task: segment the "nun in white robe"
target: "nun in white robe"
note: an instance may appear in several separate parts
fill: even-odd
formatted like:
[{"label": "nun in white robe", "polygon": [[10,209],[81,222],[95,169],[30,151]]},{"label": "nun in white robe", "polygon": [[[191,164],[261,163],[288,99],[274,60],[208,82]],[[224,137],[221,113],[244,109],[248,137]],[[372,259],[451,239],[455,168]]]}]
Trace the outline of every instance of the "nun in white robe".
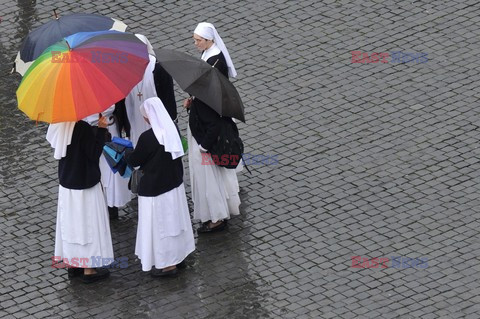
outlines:
[{"label": "nun in white robe", "polygon": [[[202,153],[206,151],[197,142],[193,136],[189,125],[188,132],[189,153],[189,168],[194,209],[193,218],[199,220],[204,223],[208,222],[215,223],[229,219],[233,215],[239,215],[239,208],[240,202],[238,181],[235,169],[229,169],[213,165],[206,165],[202,164]],[[213,40],[213,45],[209,48],[203,51],[201,59],[205,61],[222,53],[225,58],[228,69],[228,75],[233,77],[237,74],[227,49],[221,38],[212,24],[203,22],[198,24],[194,33],[203,38],[209,40]],[[242,164],[240,164],[238,170],[241,170]],[[198,231],[206,227],[204,225]]]},{"label": "nun in white robe", "polygon": [[181,157],[184,153],[179,134],[173,122],[158,96],[147,100],[141,105],[140,113],[149,120],[152,128],[142,133],[133,152],[126,154],[126,160],[133,166],[140,166],[144,173],[139,185],[138,198],[138,224],[135,253],[141,261],[143,271],[149,271],[153,268],[162,269],[178,265],[195,249],[194,237],[188,207],[183,180],[183,166]]},{"label": "nun in white robe", "polygon": [[[59,186],[56,227],[55,250],[55,258],[60,258],[66,264],[72,267],[85,268],[94,268],[108,265],[113,262],[114,258],[107,207],[101,185],[99,181],[94,186],[84,189],[76,189]],[[60,160],[67,157],[67,150],[71,147],[71,152],[75,149],[81,148],[83,146],[72,144],[72,137],[77,124],[77,130],[87,131],[91,128],[85,121],[51,124],[48,129],[46,139],[54,149],[54,158]],[[71,170],[72,166],[63,169]],[[96,142],[92,139],[91,143]],[[84,136],[84,133],[79,133]]]},{"label": "nun in white robe", "polygon": [[125,99],[125,104],[128,118],[131,127],[130,132],[130,139],[133,145],[135,146],[140,135],[151,127],[143,118],[139,111],[139,108],[142,103],[149,98],[153,97],[157,97],[157,94],[155,86],[153,72],[155,68],[156,60],[152,46],[146,37],[137,33],[136,36],[146,44],[149,52],[149,63],[145,71],[143,79],[132,89]]},{"label": "nun in white robe", "polygon": [[[124,207],[132,198],[132,194],[128,187],[129,178],[124,178],[119,174],[114,174],[106,160],[104,155],[102,154],[99,162],[101,174],[101,180],[108,207]],[[107,128],[112,137],[122,137],[115,123],[113,123]],[[98,122],[98,115],[94,114],[85,119],[91,126],[96,126]],[[115,105],[113,105],[101,114],[107,118],[111,118],[112,115],[115,109]]]}]

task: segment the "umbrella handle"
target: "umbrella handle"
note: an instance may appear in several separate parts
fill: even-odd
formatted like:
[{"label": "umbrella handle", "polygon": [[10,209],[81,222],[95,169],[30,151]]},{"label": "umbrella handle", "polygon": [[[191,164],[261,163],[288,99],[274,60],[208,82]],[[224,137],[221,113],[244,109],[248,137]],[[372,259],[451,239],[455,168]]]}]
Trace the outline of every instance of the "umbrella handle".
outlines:
[{"label": "umbrella handle", "polygon": [[55,20],[56,18],[58,20],[59,19],[57,14],[56,11],[57,10],[59,9],[57,8],[53,9],[53,11],[55,16]]}]

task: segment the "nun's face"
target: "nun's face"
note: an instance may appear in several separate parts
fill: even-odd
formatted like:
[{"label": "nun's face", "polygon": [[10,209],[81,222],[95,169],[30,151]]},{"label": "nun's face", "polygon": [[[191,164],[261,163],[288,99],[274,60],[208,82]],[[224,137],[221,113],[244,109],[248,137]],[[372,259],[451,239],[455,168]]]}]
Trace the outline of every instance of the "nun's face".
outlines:
[{"label": "nun's face", "polygon": [[212,40],[208,40],[196,34],[194,34],[193,37],[195,46],[196,46],[199,51],[204,51],[211,47],[213,43],[213,41]]}]

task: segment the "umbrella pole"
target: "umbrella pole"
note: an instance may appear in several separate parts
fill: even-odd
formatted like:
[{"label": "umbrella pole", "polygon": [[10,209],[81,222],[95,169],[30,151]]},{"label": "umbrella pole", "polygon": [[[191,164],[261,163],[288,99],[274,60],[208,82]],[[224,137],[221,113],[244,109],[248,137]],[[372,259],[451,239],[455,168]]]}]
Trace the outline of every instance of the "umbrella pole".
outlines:
[{"label": "umbrella pole", "polygon": [[56,12],[56,10],[59,8],[57,8],[53,9],[53,11],[55,16],[55,20],[56,18],[58,21],[59,18]]}]

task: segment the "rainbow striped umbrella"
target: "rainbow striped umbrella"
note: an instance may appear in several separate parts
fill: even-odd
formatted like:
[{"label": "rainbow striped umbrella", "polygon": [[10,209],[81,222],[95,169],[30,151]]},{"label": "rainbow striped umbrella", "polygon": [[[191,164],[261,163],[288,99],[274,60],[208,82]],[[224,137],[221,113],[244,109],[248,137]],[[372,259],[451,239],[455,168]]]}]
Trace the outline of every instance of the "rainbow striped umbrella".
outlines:
[{"label": "rainbow striped umbrella", "polygon": [[77,121],[89,115],[102,112],[113,104],[124,98],[138,82],[142,79],[149,60],[147,46],[133,34],[114,31],[101,31],[97,32],[82,32],[66,37],[61,41],[47,48],[28,69],[23,78],[17,91],[18,107],[33,120],[51,123]]}]

